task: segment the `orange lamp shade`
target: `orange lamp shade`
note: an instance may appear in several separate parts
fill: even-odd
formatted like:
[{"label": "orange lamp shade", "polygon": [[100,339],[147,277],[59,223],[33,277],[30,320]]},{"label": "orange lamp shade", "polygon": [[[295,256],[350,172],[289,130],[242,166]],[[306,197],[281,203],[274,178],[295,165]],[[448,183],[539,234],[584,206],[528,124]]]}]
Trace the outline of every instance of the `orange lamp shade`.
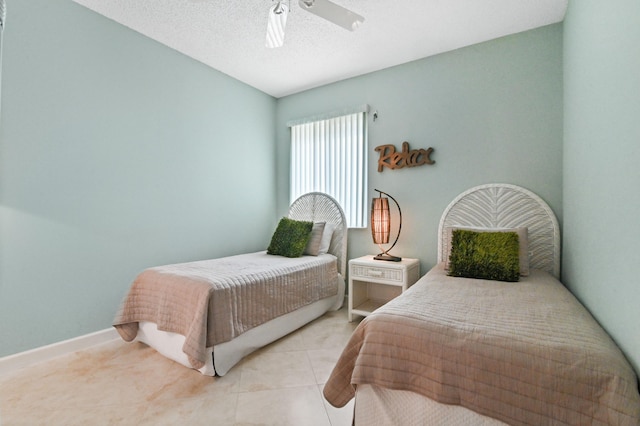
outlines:
[{"label": "orange lamp shade", "polygon": [[375,244],[386,244],[389,242],[389,238],[391,226],[390,219],[390,212],[388,198],[379,197],[372,199],[371,218],[372,237]]}]

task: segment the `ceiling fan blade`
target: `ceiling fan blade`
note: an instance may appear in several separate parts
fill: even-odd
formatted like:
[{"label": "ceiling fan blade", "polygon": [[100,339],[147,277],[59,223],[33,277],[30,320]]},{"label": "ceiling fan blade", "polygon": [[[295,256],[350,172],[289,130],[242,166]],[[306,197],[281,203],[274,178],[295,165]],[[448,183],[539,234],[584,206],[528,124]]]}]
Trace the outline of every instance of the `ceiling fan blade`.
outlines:
[{"label": "ceiling fan blade", "polygon": [[287,5],[283,2],[278,2],[269,9],[268,18],[268,23],[266,37],[266,48],[274,48],[281,47],[284,42],[285,29],[287,17],[289,10]]},{"label": "ceiling fan blade", "polygon": [[304,9],[335,24],[340,26],[350,31],[356,30],[364,21],[364,17],[332,2],[328,0],[299,0],[299,5]]}]

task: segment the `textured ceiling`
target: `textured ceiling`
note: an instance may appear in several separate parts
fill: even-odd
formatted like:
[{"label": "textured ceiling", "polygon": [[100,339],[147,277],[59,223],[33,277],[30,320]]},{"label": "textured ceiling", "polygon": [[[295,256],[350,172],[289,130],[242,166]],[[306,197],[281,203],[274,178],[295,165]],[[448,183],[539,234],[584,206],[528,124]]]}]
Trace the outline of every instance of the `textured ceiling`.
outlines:
[{"label": "textured ceiling", "polygon": [[275,97],[281,97],[315,87],[503,36],[563,21],[568,0],[351,0],[334,0],[339,4],[365,17],[363,25],[356,32],[349,32],[300,8],[296,0],[291,0],[284,45],[276,50],[264,47],[268,10],[273,0],[72,0],[90,9]]}]

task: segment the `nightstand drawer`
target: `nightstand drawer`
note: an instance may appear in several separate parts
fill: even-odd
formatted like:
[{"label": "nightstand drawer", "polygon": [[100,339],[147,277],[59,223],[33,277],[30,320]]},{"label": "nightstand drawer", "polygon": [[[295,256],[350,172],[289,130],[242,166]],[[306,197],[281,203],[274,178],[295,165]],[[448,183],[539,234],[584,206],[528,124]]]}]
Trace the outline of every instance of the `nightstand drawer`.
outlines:
[{"label": "nightstand drawer", "polygon": [[403,269],[394,269],[388,268],[359,265],[355,264],[357,265],[352,265],[351,273],[353,278],[361,277],[362,278],[371,278],[391,281],[395,281],[401,283],[403,282]]}]

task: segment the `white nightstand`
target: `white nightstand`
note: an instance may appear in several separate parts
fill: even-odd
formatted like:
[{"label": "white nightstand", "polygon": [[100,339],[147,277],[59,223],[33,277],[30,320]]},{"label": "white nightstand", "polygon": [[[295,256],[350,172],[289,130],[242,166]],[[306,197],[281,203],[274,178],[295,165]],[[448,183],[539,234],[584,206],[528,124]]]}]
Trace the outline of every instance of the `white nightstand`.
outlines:
[{"label": "white nightstand", "polygon": [[348,319],[350,323],[353,319],[353,314],[366,316],[376,309],[400,294],[420,278],[420,264],[418,259],[404,258],[399,262],[374,260],[372,255],[349,260]]}]

